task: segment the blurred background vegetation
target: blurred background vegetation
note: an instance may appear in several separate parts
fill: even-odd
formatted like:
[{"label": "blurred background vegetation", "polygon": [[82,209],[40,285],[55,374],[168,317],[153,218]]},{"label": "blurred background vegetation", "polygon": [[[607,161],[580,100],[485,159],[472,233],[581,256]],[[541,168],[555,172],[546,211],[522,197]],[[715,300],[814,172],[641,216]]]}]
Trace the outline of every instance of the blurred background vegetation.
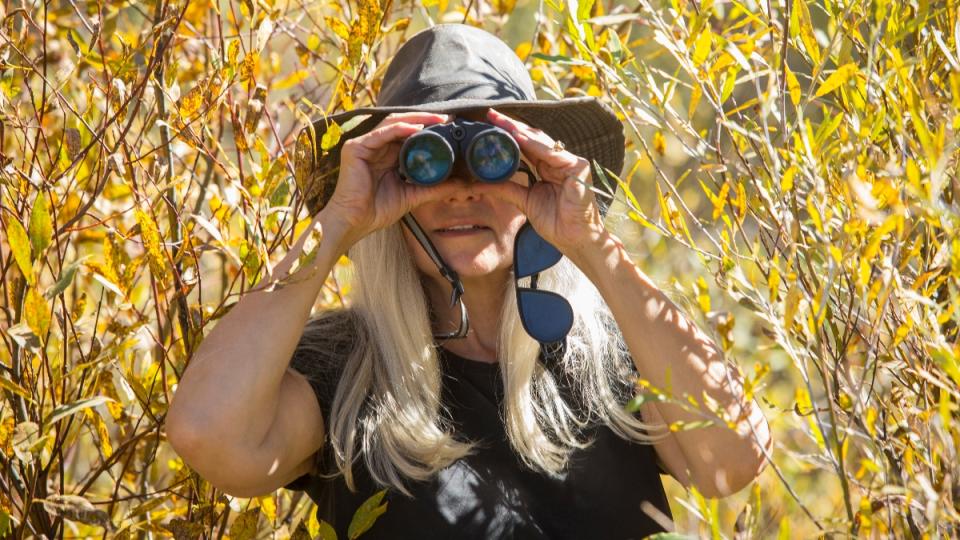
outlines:
[{"label": "blurred background vegetation", "polygon": [[[956,0],[760,0],[639,0],[494,0],[338,1],[250,0],[38,2],[5,0],[0,5],[0,394],[0,536],[276,538],[330,536],[304,495],[285,491],[253,500],[225,497],[184,466],[165,441],[162,424],[170,395],[202,335],[286,250],[310,219],[296,190],[293,145],[300,128],[321,115],[372,103],[388,60],[403,40],[430,23],[466,22],[499,34],[528,63],[542,97],[597,95],[622,116],[628,138],[628,162],[608,225],[626,240],[639,265],[717,335],[770,420],[776,441],[767,469],[751,487],[723,500],[705,499],[664,476],[679,533],[717,538],[932,537],[957,535],[959,374],[957,337],[960,240],[957,236],[957,130],[960,125],[960,25]],[[349,260],[343,259],[317,301],[317,309],[349,301]],[[668,389],[639,388],[643,394],[672,400]]]}]

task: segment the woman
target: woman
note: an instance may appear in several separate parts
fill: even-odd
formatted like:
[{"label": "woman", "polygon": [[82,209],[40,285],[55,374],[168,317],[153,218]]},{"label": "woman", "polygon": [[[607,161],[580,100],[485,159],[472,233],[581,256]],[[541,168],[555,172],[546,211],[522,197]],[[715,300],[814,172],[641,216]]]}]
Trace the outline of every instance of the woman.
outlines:
[{"label": "woman", "polygon": [[[602,188],[590,165],[593,161],[619,174],[623,161],[623,130],[613,113],[591,97],[538,102],[525,67],[508,46],[490,34],[464,25],[440,25],[415,35],[401,47],[385,75],[377,106],[332,117],[340,124],[359,113],[371,115],[353,127],[330,153],[320,153],[312,180],[301,185],[322,238],[306,267],[290,272],[309,235],[303,234],[266,283],[283,280],[283,287],[260,286],[237,303],[202,343],[181,381],[167,417],[167,436],[183,458],[212,484],[235,496],[258,496],[284,486],[306,490],[318,504],[318,515],[344,533],[357,506],[385,486],[387,508],[364,538],[637,538],[672,527],[659,473],[667,474],[711,497],[737,492],[761,472],[771,436],[756,403],[745,400],[736,374],[728,370],[717,347],[640,272],[601,220],[606,208],[594,194]],[[427,126],[448,123],[456,118],[487,122],[510,133],[539,182],[520,172],[500,184],[475,181],[461,168],[447,180],[428,187],[401,182],[397,172],[400,143]],[[566,257],[541,275],[540,288],[560,293],[572,305],[575,322],[564,340],[540,346],[520,323],[513,274],[515,236],[526,221]],[[636,416],[623,407],[637,391],[637,377],[679,396],[714,402],[732,423],[672,433],[665,425],[704,419],[671,403],[645,402]],[[356,295],[350,308],[325,312],[306,323],[313,303],[335,262],[348,251],[356,269]],[[414,218],[426,241],[400,225],[406,213]],[[313,127],[318,141],[329,122]]]}]

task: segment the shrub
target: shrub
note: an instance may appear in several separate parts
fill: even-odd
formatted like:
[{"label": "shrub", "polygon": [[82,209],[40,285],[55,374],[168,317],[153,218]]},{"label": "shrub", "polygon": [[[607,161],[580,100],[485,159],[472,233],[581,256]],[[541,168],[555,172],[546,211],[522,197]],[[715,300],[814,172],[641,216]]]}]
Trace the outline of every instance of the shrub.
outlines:
[{"label": "shrub", "polygon": [[[136,3],[104,1],[0,5],[0,205],[3,341],[0,351],[0,536],[127,536],[148,532],[184,538],[230,534],[231,538],[326,534],[302,495],[286,492],[253,500],[227,498],[186,468],[166,444],[161,422],[179,376],[204,333],[291,243],[309,220],[296,189],[292,143],[309,118],[370,103],[397,43],[431,21],[465,21],[500,33],[528,63],[544,97],[595,95],[619,112],[628,135],[628,162],[609,225],[628,241],[640,266],[691,306],[746,371],[747,391],[763,403],[777,440],[768,467],[752,488],[719,502],[667,482],[679,531],[691,534],[766,538],[831,534],[913,536],[956,533],[958,357],[957,129],[960,124],[960,24],[954,2],[720,2],[689,0],[614,2],[542,0],[299,3],[265,0]],[[317,301],[318,307],[344,302],[349,292],[344,260]]]}]

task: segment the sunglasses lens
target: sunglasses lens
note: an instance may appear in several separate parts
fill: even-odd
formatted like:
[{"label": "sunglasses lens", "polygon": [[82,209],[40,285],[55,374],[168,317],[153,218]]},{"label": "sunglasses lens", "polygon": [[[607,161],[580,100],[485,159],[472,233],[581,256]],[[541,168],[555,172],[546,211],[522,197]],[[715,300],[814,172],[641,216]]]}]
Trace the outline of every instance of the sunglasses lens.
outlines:
[{"label": "sunglasses lens", "polygon": [[517,298],[521,320],[528,334],[539,342],[546,343],[562,341],[573,326],[573,312],[568,302],[553,292],[527,289],[519,289]]},{"label": "sunglasses lens", "polygon": [[520,153],[517,144],[505,131],[491,129],[481,133],[473,139],[468,154],[468,162],[474,174],[483,181],[490,182],[499,182],[507,179],[515,173],[519,164]]},{"label": "sunglasses lens", "polygon": [[454,158],[453,152],[441,135],[427,131],[422,131],[408,138],[404,145],[401,158],[403,162],[406,175],[412,182],[423,185],[431,185],[439,183],[448,176],[453,166]]},{"label": "sunglasses lens", "polygon": [[518,233],[514,255],[516,259],[516,279],[527,277],[544,270],[556,264],[562,257],[562,253],[540,236],[533,228],[526,224]]}]

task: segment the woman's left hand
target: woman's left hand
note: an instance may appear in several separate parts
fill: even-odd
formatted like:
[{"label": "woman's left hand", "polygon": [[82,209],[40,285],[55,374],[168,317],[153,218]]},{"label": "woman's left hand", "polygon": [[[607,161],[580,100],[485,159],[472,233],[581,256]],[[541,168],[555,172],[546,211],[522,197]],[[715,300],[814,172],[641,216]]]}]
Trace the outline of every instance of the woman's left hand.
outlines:
[{"label": "woman's left hand", "polygon": [[487,116],[490,123],[508,131],[516,140],[524,157],[533,168],[540,181],[528,188],[513,182],[485,185],[484,191],[507,200],[519,208],[527,217],[532,226],[542,237],[568,256],[600,237],[604,231],[604,227],[595,195],[591,190],[592,180],[590,162],[566,150],[543,131],[490,109]]}]

